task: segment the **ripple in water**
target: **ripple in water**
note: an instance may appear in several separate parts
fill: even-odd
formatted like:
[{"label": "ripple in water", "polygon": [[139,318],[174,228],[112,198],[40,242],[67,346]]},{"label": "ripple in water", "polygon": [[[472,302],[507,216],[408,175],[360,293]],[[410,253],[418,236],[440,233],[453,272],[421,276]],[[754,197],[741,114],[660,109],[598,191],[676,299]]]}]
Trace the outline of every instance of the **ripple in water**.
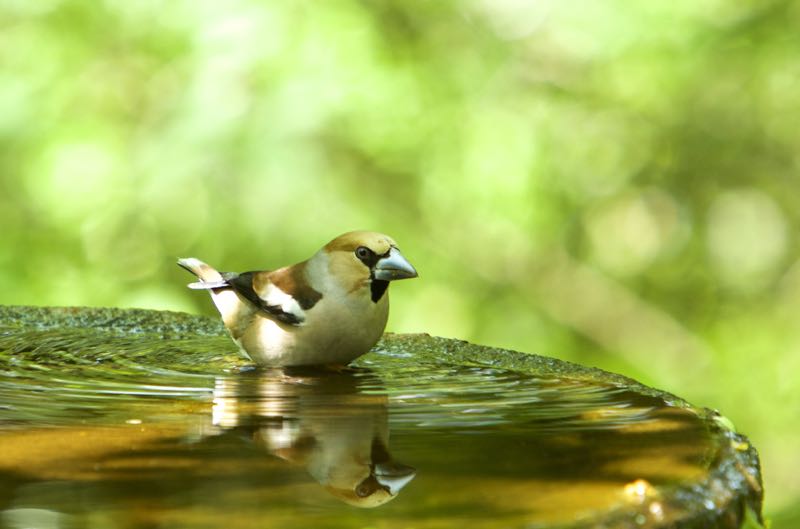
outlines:
[{"label": "ripple in water", "polygon": [[177,526],[184,527],[453,527],[523,527],[566,524],[658,495],[705,472],[711,447],[707,430],[693,411],[619,386],[478,365],[457,365],[390,345],[363,358],[357,367],[339,373],[304,370],[242,370],[226,338],[211,334],[184,339],[148,331],[0,327],[0,522],[8,527],[23,527],[37,516],[54,517],[57,527]]}]

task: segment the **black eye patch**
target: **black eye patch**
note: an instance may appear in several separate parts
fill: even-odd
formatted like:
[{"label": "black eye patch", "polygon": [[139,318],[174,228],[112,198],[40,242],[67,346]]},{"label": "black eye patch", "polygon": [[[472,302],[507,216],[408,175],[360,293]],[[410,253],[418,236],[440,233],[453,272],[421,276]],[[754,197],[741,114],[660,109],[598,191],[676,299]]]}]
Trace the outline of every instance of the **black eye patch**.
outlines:
[{"label": "black eye patch", "polygon": [[373,474],[372,474],[364,480],[356,487],[354,491],[359,498],[364,498],[369,496],[378,490],[383,490],[390,493],[389,488],[379,483]]},{"label": "black eye patch", "polygon": [[365,265],[369,268],[372,269],[379,260],[387,255],[388,255],[388,251],[385,255],[378,255],[373,251],[366,247],[360,246],[355,250],[355,254],[358,259]]}]

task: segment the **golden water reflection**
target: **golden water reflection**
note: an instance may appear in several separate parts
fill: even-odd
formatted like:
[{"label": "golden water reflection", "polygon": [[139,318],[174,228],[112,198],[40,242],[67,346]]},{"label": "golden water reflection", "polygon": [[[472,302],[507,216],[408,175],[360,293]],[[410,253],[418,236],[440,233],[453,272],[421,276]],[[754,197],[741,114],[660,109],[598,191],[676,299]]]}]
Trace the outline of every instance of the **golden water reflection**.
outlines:
[{"label": "golden water reflection", "polygon": [[[0,425],[0,525],[12,527],[36,525],[39,518],[56,516],[58,527],[149,525],[171,520],[179,525],[200,520],[203,512],[216,504],[238,507],[236,515],[258,519],[255,513],[267,507],[273,517],[290,516],[296,503],[326,504],[317,491],[355,507],[376,507],[391,501],[417,475],[414,468],[394,460],[389,446],[388,400],[379,377],[364,369],[354,372],[317,372],[259,371],[215,378],[212,400],[138,399],[128,406],[130,418],[123,420],[77,420],[69,425]],[[58,404],[42,399],[44,407]],[[98,524],[96,518],[109,518]]]},{"label": "golden water reflection", "polygon": [[287,527],[301,524],[310,527],[449,527],[462,522],[476,528],[523,527],[532,524],[568,524],[618,510],[640,512],[647,523],[668,524],[684,516],[684,505],[669,502],[671,486],[703,480],[713,448],[706,429],[693,410],[621,388],[568,379],[537,378],[499,369],[413,365],[400,369],[386,366],[342,372],[254,371],[201,379],[206,387],[192,387],[187,379],[148,380],[147,387],[118,380],[39,380],[44,393],[28,391],[24,382],[4,394],[13,407],[27,401],[29,420],[0,425],[0,527],[34,527],[43,516],[59,527]]},{"label": "golden water reflection", "polygon": [[290,374],[280,370],[263,375],[217,379],[214,391],[213,425],[224,431],[242,431],[266,452],[304,469],[333,495],[351,505],[362,507],[375,507],[390,501],[416,476],[415,468],[393,461],[389,449],[388,400],[385,394],[360,392],[359,387],[367,377],[373,387],[381,386],[378,378],[362,370],[360,379],[349,373],[322,373]]}]

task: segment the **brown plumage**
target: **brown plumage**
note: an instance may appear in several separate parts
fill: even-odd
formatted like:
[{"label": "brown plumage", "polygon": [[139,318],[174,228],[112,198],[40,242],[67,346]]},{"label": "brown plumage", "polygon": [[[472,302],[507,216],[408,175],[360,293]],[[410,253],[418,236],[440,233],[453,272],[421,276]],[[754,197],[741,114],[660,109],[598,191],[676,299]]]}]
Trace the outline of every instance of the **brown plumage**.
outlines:
[{"label": "brown plumage", "polygon": [[388,316],[388,286],[390,281],[418,276],[416,271],[402,255],[391,238],[383,234],[362,231],[346,233],[331,241],[307,261],[272,271],[236,273],[222,273],[195,258],[182,259],[177,262],[201,280],[188,286],[192,288],[209,290],[226,326],[234,340],[245,354],[259,364],[277,366],[321,364],[345,364],[368,351],[382,335]]}]

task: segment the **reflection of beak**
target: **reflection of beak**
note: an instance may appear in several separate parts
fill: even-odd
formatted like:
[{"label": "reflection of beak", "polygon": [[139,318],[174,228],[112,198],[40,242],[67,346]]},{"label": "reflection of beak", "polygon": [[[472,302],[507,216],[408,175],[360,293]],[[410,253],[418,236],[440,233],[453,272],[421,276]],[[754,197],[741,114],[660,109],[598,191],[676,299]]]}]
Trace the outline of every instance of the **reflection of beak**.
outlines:
[{"label": "reflection of beak", "polygon": [[416,470],[412,467],[392,462],[378,464],[375,466],[374,475],[377,481],[383,486],[389,489],[389,493],[393,496],[399,493],[401,489],[405,487],[416,475]]},{"label": "reflection of beak", "polygon": [[388,255],[378,260],[374,267],[374,278],[380,280],[389,281],[417,277],[417,272],[413,266],[407,261],[397,248],[392,247]]}]

